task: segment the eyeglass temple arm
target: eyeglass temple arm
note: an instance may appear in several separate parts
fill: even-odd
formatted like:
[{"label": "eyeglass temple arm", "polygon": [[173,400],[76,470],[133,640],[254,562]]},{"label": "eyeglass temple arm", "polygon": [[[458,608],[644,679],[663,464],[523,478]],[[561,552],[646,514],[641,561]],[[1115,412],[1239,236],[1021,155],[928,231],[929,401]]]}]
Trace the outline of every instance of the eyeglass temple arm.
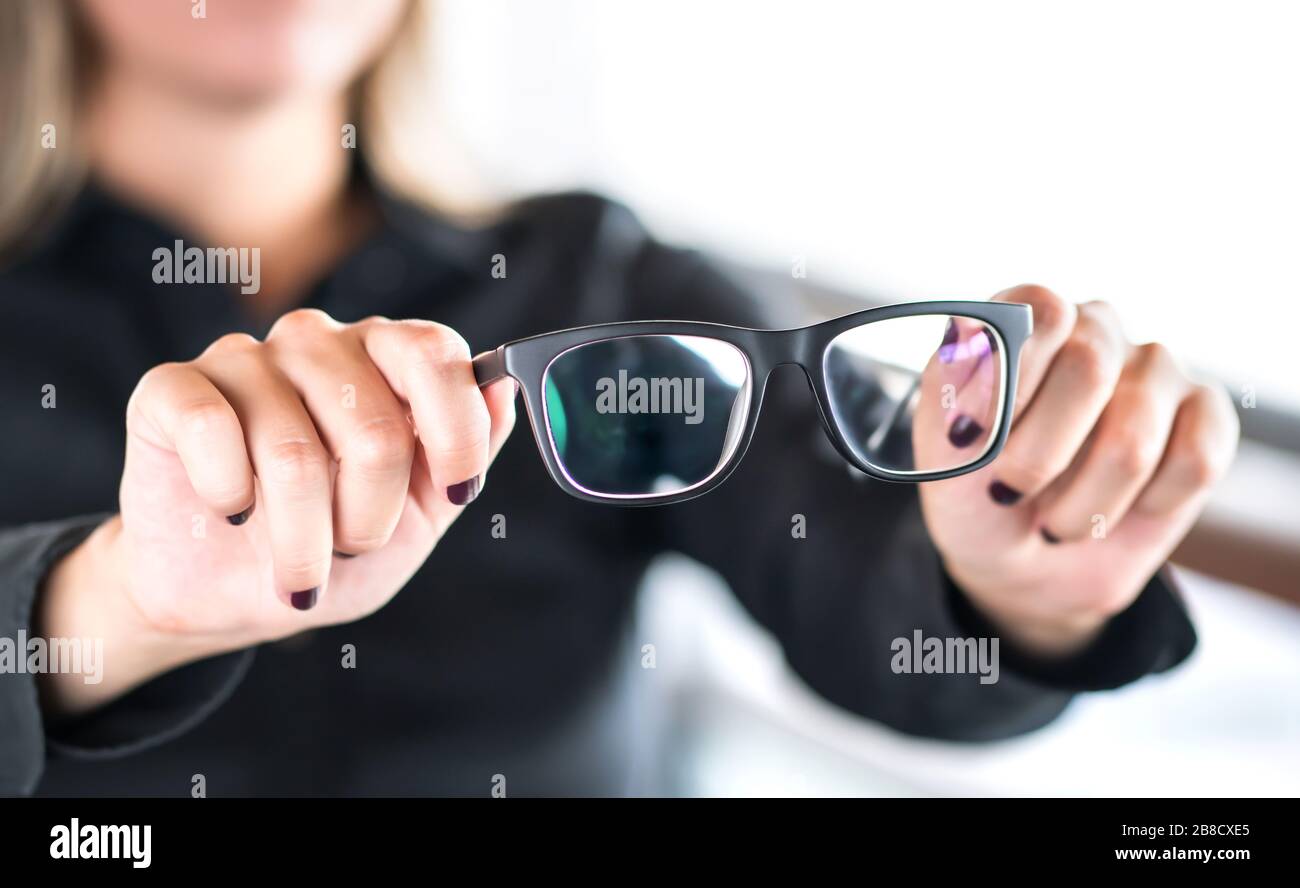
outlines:
[{"label": "eyeglass temple arm", "polygon": [[493,350],[480,353],[472,358],[473,369],[478,386],[482,388],[508,375],[505,368],[504,351],[504,345]]}]

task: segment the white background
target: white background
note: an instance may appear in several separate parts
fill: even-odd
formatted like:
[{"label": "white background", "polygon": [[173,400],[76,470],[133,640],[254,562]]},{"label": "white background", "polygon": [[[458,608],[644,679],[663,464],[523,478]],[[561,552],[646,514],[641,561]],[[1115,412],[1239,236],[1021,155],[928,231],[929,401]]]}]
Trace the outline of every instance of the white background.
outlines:
[{"label": "white background", "polygon": [[982,298],[1019,281],[1043,283],[1076,300],[1103,298],[1118,304],[1133,338],[1165,340],[1193,364],[1255,388],[1260,404],[1300,404],[1294,354],[1300,330],[1300,50],[1300,4],[1280,2],[1007,2],[767,2],[447,0],[439,5],[438,22],[447,123],[469,149],[489,185],[501,194],[586,184],[626,200],[661,234],[778,271],[805,257],[810,280],[893,298]]}]

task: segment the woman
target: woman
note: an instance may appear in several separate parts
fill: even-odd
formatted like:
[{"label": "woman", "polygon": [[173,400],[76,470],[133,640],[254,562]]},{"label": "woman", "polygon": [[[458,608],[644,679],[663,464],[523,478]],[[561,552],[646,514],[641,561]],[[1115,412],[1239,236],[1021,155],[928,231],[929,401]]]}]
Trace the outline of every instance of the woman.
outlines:
[{"label": "woman", "polygon": [[[760,432],[738,473],[707,497],[663,509],[619,510],[571,500],[549,482],[527,436],[515,434],[513,383],[476,388],[470,353],[522,335],[593,322],[669,317],[763,326],[753,301],[696,255],[657,244],[623,208],[586,194],[526,200],[474,225],[457,220],[420,185],[414,130],[427,114],[392,107],[408,87],[421,6],[402,3],[202,3],[21,0],[2,11],[15,138],[5,145],[0,334],[5,360],[0,637],[102,640],[102,681],[71,673],[0,674],[0,792],[19,793],[247,794],[486,793],[508,781],[511,793],[627,792],[642,710],[632,702],[654,673],[635,669],[645,640],[628,635],[635,586],[654,554],[679,550],[717,569],[812,687],[838,705],[910,733],[970,740],[1004,737],[1048,723],[1077,691],[1114,687],[1182,661],[1196,640],[1178,597],[1158,573],[1233,455],[1237,428],[1225,395],[1185,378],[1161,346],[1128,344],[1105,303],[1071,304],[1042,287],[1014,287],[993,298],[1032,305],[1035,328],[1022,360],[1016,424],[1003,454],[986,470],[922,486],[847,482],[841,461],[824,459],[811,400],[793,372],[774,379]],[[919,630],[929,637],[1001,636],[1001,679],[892,673],[890,640]],[[241,257],[239,282],[177,279],[167,269],[191,247],[227,247]],[[794,514],[805,516],[807,538],[790,534]]]}]

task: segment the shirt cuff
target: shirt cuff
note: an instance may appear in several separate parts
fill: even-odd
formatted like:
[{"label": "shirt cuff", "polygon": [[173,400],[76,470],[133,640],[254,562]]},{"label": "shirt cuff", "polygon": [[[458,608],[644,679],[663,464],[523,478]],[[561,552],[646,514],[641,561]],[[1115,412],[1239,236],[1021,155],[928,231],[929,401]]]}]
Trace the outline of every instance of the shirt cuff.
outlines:
[{"label": "shirt cuff", "polygon": [[250,668],[255,653],[250,649],[221,655],[189,664],[166,673],[86,715],[46,729],[47,748],[53,756],[82,760],[102,760],[123,757],[162,744],[187,732],[203,721],[230,698]]},{"label": "shirt cuff", "polygon": [[[1074,692],[1116,689],[1150,674],[1166,671],[1183,662],[1196,647],[1197,636],[1173,573],[1167,565],[1152,577],[1134,602],[1108,622],[1094,641],[1082,650],[1064,658],[1046,658],[1033,654],[1002,638],[999,647],[1001,668],[1049,688]],[[982,615],[945,571],[944,578],[950,608],[959,626],[974,637],[996,637],[1001,631]]]}]

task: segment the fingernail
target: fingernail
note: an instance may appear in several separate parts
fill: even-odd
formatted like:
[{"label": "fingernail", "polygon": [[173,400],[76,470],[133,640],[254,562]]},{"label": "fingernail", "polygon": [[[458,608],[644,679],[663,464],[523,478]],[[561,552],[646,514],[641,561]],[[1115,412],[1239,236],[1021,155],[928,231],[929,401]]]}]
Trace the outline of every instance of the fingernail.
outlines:
[{"label": "fingernail", "polygon": [[949,318],[938,353],[941,363],[950,363],[954,360],[957,340],[958,340],[959,332],[956,324],[954,318]]},{"label": "fingernail", "polygon": [[961,414],[955,420],[949,430],[948,436],[951,442],[955,447],[964,448],[975,442],[983,433],[983,428],[967,415]]},{"label": "fingernail", "polygon": [[244,524],[252,514],[255,505],[250,505],[249,507],[237,514],[228,516],[226,520],[232,525],[237,526]]},{"label": "fingernail", "polygon": [[291,593],[290,598],[292,606],[296,609],[302,611],[310,610],[316,605],[319,592],[319,587],[315,587],[305,590]]},{"label": "fingernail", "polygon": [[1021,499],[1022,495],[1020,492],[1012,488],[1000,481],[994,480],[989,487],[989,493],[993,501],[1001,505],[1008,506],[1013,505]]},{"label": "fingernail", "polygon": [[453,505],[465,505],[475,499],[479,493],[481,485],[481,476],[476,476],[468,480],[447,487],[447,497]]},{"label": "fingernail", "polygon": [[1046,528],[1041,528],[1040,533],[1043,539],[1048,543],[1054,545],[1060,543],[1060,538],[1057,537]]},{"label": "fingernail", "polygon": [[333,550],[334,557],[345,560],[355,558],[356,554],[352,553],[348,553],[342,552],[338,550]]}]

